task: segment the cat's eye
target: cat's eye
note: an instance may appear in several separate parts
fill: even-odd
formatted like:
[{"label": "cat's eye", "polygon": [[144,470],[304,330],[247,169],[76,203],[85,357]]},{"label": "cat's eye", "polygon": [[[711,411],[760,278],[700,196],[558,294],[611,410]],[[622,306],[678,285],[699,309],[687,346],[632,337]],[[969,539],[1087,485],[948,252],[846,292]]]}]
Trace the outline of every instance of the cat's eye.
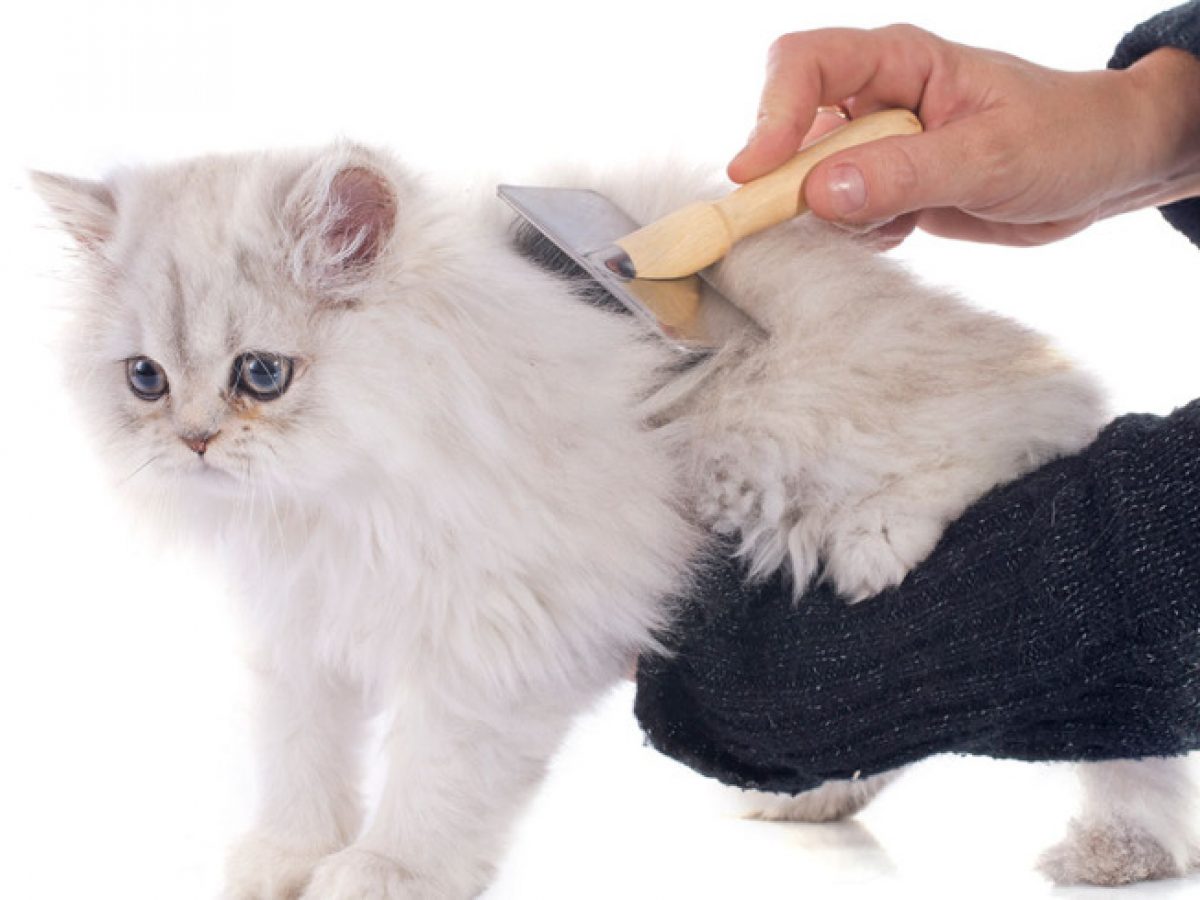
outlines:
[{"label": "cat's eye", "polygon": [[141,399],[148,401],[155,401],[164,396],[168,390],[168,382],[165,372],[158,363],[147,357],[134,357],[126,361],[126,370],[129,387],[134,394]]},{"label": "cat's eye", "polygon": [[273,353],[258,351],[251,351],[243,354],[235,360],[231,377],[231,386],[234,392],[249,396],[260,401],[269,401],[279,398],[287,389],[291,380],[294,362],[288,357]]}]

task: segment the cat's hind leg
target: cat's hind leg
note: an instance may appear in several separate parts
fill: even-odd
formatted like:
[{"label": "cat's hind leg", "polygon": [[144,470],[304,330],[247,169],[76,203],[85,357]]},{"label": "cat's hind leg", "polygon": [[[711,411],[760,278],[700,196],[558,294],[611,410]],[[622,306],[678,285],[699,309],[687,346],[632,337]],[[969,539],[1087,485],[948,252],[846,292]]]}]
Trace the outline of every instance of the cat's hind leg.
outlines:
[{"label": "cat's hind leg", "polygon": [[788,483],[779,445],[767,437],[727,432],[705,439],[694,479],[697,511],[702,521],[716,533],[740,540],[740,555],[747,561],[752,576],[766,576],[788,561],[794,581],[806,586],[816,570],[817,560],[815,542],[811,540],[801,549],[798,536],[809,531],[794,522],[794,487]]},{"label": "cat's hind leg", "polygon": [[817,823],[837,821],[850,817],[866,806],[879,792],[898,777],[900,769],[867,778],[828,781],[816,788],[796,795],[792,795],[753,791],[741,791],[740,803],[747,817],[761,820]]},{"label": "cat's hind leg", "polygon": [[1090,884],[1111,886],[1184,875],[1200,866],[1200,837],[1197,833],[1197,789],[1186,757],[1084,763],[1078,767],[1085,798],[1080,815],[1070,823],[1067,837],[1040,857],[1039,868],[1057,884]]}]

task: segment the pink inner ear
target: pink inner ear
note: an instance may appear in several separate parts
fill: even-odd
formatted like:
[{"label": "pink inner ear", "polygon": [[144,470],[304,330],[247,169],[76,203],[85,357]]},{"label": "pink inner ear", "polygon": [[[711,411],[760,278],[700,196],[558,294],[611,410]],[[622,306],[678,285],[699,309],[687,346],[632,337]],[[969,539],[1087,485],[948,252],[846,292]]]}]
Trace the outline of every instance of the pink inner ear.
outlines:
[{"label": "pink inner ear", "polygon": [[367,168],[353,167],[342,170],[335,175],[330,186],[330,200],[334,213],[324,235],[344,266],[367,265],[376,259],[391,233],[396,218],[396,200],[389,185],[381,176]]}]

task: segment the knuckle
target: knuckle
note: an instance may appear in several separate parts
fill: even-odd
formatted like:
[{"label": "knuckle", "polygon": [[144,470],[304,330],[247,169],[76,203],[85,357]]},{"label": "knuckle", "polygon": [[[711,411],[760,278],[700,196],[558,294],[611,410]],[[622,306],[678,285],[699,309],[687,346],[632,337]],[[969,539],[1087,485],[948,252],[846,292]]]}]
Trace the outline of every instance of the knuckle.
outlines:
[{"label": "knuckle", "polygon": [[905,65],[910,68],[914,66],[927,71],[935,67],[935,61],[940,61],[944,65],[950,58],[953,45],[933,33],[912,24],[900,23],[881,28],[877,33],[882,52],[894,60],[905,60]]},{"label": "knuckle", "polygon": [[816,58],[837,47],[839,38],[852,31],[848,29],[828,28],[787,33],[775,39],[768,48],[768,66],[792,65],[799,60]]},{"label": "knuckle", "polygon": [[920,166],[904,140],[888,141],[878,148],[871,194],[874,199],[871,211],[873,215],[890,217],[917,207],[923,181]]},{"label": "knuckle", "polygon": [[797,47],[803,40],[803,33],[793,32],[781,36],[775,39],[770,45],[767,52],[768,68],[776,67],[788,59],[797,51]]},{"label": "knuckle", "polygon": [[892,145],[890,154],[889,177],[894,185],[899,189],[906,192],[911,192],[920,186],[920,169],[910,150],[903,141],[895,141]]},{"label": "knuckle", "polygon": [[1020,164],[1019,142],[1012,139],[1009,135],[989,129],[976,132],[967,147],[965,157],[970,160],[981,196],[977,198],[963,198],[978,203],[993,204],[1001,201],[1015,177]]},{"label": "knuckle", "polygon": [[938,40],[936,36],[922,28],[909,23],[895,23],[876,30],[880,37],[902,43],[934,42]]}]

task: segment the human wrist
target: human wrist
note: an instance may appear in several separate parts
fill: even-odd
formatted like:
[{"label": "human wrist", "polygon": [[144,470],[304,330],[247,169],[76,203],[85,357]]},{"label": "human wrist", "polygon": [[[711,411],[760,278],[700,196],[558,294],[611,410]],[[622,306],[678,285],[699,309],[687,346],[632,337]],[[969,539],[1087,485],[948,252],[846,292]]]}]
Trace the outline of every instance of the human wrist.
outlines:
[{"label": "human wrist", "polygon": [[1128,189],[1108,204],[1104,214],[1110,215],[1129,210],[1169,204],[1177,200],[1200,195],[1200,59],[1185,51],[1165,46],[1150,53],[1122,72],[1130,103],[1131,117],[1125,128],[1132,139],[1132,167]]}]

